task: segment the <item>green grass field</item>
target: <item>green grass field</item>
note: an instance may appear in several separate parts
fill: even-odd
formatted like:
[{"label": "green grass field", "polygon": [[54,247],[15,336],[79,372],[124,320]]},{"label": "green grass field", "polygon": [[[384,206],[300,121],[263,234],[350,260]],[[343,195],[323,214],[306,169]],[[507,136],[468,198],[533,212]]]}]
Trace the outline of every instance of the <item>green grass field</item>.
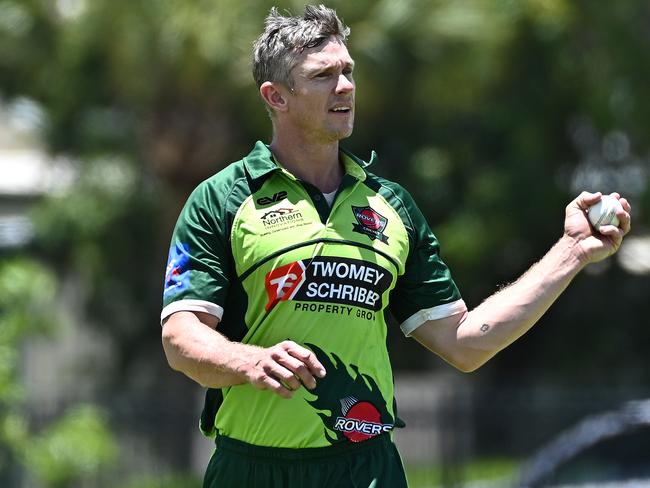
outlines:
[{"label": "green grass field", "polygon": [[512,459],[502,458],[485,458],[476,460],[459,466],[454,470],[448,470],[445,472],[441,466],[434,466],[422,464],[416,465],[407,465],[406,470],[410,488],[433,488],[443,486],[446,477],[449,482],[449,478],[453,476],[451,479],[458,483],[462,482],[495,481],[507,479],[511,479],[515,473],[519,465],[518,461]]}]

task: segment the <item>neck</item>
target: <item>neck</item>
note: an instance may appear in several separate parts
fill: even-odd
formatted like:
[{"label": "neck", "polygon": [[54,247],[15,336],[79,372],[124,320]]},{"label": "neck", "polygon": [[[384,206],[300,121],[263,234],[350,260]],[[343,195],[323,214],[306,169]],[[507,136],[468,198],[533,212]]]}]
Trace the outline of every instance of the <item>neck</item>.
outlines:
[{"label": "neck", "polygon": [[275,156],[281,164],[285,168],[296,177],[313,185],[324,193],[329,193],[339,188],[344,172],[343,167],[339,159],[339,146],[338,141],[316,145],[313,141],[296,140],[295,136],[287,141],[277,134],[274,134],[270,147]]}]

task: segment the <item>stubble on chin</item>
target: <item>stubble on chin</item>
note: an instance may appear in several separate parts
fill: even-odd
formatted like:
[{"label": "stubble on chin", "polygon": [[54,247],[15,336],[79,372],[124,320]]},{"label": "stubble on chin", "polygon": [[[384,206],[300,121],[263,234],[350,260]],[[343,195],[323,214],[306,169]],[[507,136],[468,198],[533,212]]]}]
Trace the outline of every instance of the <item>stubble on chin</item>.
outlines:
[{"label": "stubble on chin", "polygon": [[354,118],[352,118],[352,119],[349,124],[349,125],[344,128],[334,131],[336,134],[336,139],[339,140],[345,139],[351,136],[353,132],[354,124]]}]

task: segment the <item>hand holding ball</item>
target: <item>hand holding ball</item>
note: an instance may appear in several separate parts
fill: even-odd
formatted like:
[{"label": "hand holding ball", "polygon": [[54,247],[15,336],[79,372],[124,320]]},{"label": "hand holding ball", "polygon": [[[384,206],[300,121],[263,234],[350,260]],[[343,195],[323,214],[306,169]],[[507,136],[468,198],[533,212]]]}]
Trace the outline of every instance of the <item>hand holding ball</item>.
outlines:
[{"label": "hand holding ball", "polygon": [[601,226],[606,225],[611,225],[618,226],[620,222],[616,216],[616,212],[623,209],[618,199],[609,195],[603,195],[600,201],[589,207],[588,212],[588,218],[595,229],[599,231]]}]

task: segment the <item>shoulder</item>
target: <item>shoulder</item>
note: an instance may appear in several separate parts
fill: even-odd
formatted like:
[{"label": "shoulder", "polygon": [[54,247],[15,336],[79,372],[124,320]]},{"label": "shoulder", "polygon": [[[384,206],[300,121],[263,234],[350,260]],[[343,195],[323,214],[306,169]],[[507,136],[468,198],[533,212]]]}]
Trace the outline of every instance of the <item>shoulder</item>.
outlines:
[{"label": "shoulder", "polygon": [[192,193],[193,196],[220,195],[225,195],[230,194],[233,190],[247,186],[247,179],[243,159],[232,163],[222,169],[199,184]]},{"label": "shoulder", "polygon": [[366,172],[367,176],[364,183],[375,191],[385,199],[395,210],[400,216],[405,226],[410,230],[414,230],[417,227],[415,221],[421,219],[421,213],[409,191],[398,183],[369,172]]},{"label": "shoulder", "polygon": [[243,159],[230,164],[212,176],[201,182],[193,191],[188,199],[188,204],[197,204],[202,205],[213,210],[225,210],[226,207],[236,209],[251,193],[250,187],[243,162]]},{"label": "shoulder", "polygon": [[198,184],[188,197],[179,217],[178,225],[185,225],[189,229],[196,228],[209,229],[216,234],[219,229],[227,235],[235,215],[242,204],[251,193],[243,161],[241,160],[230,164],[212,176]]}]

